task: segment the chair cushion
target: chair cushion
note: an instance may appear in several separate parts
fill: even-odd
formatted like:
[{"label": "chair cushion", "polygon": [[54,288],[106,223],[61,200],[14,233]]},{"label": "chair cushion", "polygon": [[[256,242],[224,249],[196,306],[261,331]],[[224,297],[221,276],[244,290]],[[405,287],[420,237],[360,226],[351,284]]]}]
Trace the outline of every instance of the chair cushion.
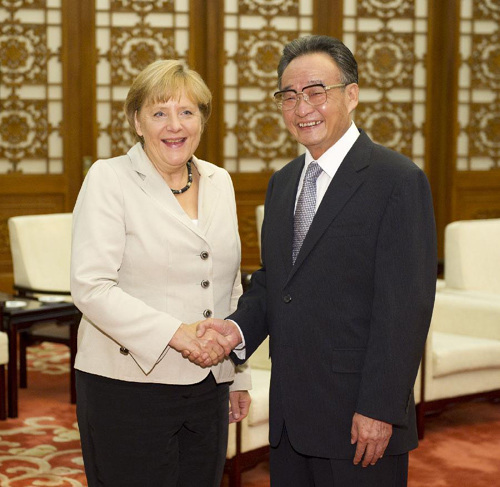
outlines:
[{"label": "chair cushion", "polygon": [[[6,333],[4,332],[0,332],[0,365],[3,365],[8,363],[8,337]],[[0,390],[0,394],[4,393]]]},{"label": "chair cushion", "polygon": [[500,260],[500,219],[488,219],[453,222],[447,225],[445,232],[445,266],[444,270],[446,285],[451,288],[500,294],[500,276],[498,271]]},{"label": "chair cushion", "polygon": [[434,378],[462,372],[483,369],[500,368],[500,340],[496,340],[434,331],[432,335],[433,361]]},{"label": "chair cushion", "polygon": [[271,372],[268,370],[252,369],[252,388],[251,393],[252,401],[248,416],[248,423],[250,426],[254,426],[268,422],[269,418],[269,396],[270,378]]}]

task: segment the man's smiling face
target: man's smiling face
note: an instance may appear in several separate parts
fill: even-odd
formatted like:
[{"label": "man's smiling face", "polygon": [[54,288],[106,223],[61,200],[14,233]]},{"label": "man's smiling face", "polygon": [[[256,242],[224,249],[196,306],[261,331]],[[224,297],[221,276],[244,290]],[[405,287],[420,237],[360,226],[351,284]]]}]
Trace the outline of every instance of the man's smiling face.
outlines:
[{"label": "man's smiling face", "polygon": [[[295,109],[282,111],[284,121],[287,128],[297,141],[306,147],[316,160],[340,139],[348,129],[351,123],[351,113],[357,107],[359,89],[357,84],[351,83],[344,87],[327,91],[327,100],[323,105],[311,106],[300,96]],[[290,62],[283,72],[281,90],[290,89],[301,92],[304,87],[319,83],[326,86],[342,83],[341,74],[339,68],[330,56],[324,53],[312,53],[297,57]]]}]

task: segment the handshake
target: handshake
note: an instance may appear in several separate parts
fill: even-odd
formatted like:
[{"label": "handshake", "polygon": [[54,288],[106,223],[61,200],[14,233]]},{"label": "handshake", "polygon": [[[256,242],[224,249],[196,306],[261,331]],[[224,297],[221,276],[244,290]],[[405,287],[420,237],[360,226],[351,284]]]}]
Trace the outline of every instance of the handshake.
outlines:
[{"label": "handshake", "polygon": [[211,318],[206,320],[190,324],[182,324],[169,342],[170,346],[179,352],[186,358],[200,367],[209,367],[217,364],[225,359],[236,346],[242,342],[242,337],[238,328],[232,321]]}]

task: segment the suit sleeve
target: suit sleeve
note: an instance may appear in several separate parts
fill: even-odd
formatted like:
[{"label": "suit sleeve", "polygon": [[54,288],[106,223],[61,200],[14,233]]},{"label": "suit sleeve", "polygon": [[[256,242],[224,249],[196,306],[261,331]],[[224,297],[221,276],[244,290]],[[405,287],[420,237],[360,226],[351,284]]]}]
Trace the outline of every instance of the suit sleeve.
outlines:
[{"label": "suit sleeve", "polygon": [[[261,251],[262,267],[252,274],[250,287],[241,297],[238,302],[237,310],[228,317],[239,325],[244,337],[246,354],[243,361],[233,353],[231,355],[232,360],[237,364],[244,363],[265,339],[269,333],[268,323],[266,318],[267,312],[266,260],[265,238],[266,232],[266,218],[264,213],[261,235]],[[268,186],[264,208],[268,207],[271,197],[275,173],[271,178]]]},{"label": "suit sleeve", "polygon": [[380,224],[376,252],[373,305],[368,344],[356,409],[358,413],[376,419],[403,426],[407,424],[413,388],[431,319],[435,293],[437,261],[435,224],[431,193],[426,175],[416,168],[405,174],[395,186]]},{"label": "suit sleeve", "polygon": [[[230,392],[237,391],[247,391],[252,389],[252,384],[251,369],[249,364],[235,365],[235,374],[233,382],[229,385]],[[232,290],[231,299],[231,306],[230,311],[233,312],[236,310],[238,301],[242,294],[243,289],[241,279],[241,273],[239,270],[236,275]],[[231,191],[231,196],[228,200],[232,202],[233,207],[234,223],[237,229],[238,224],[237,222],[236,203],[234,189],[231,179],[227,172],[228,181]],[[240,241],[238,240],[239,247],[241,248]]]}]

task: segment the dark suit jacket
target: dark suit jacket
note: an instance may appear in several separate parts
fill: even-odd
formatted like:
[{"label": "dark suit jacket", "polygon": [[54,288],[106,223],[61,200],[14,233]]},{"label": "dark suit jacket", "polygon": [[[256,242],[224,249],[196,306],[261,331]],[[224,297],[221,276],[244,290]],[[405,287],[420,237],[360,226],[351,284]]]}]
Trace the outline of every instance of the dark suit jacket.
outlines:
[{"label": "dark suit jacket", "polygon": [[373,143],[364,132],[360,136],[345,158],[333,179],[319,207],[294,266],[292,260],[293,214],[297,188],[305,157],[298,157],[272,176],[267,192],[262,237],[262,268],[254,273],[250,290],[240,298],[237,311],[229,317],[238,323],[245,337],[248,358],[269,333],[272,365],[270,400],[270,444],[278,444],[284,422],[293,447],[302,454],[330,458],[353,458],[355,449],[350,443],[350,431],[354,412],[391,423],[395,426],[386,454],[399,454],[417,447],[414,400],[412,391],[430,322],[434,300],[437,264],[435,226],[430,188],[425,174],[406,157]]}]

